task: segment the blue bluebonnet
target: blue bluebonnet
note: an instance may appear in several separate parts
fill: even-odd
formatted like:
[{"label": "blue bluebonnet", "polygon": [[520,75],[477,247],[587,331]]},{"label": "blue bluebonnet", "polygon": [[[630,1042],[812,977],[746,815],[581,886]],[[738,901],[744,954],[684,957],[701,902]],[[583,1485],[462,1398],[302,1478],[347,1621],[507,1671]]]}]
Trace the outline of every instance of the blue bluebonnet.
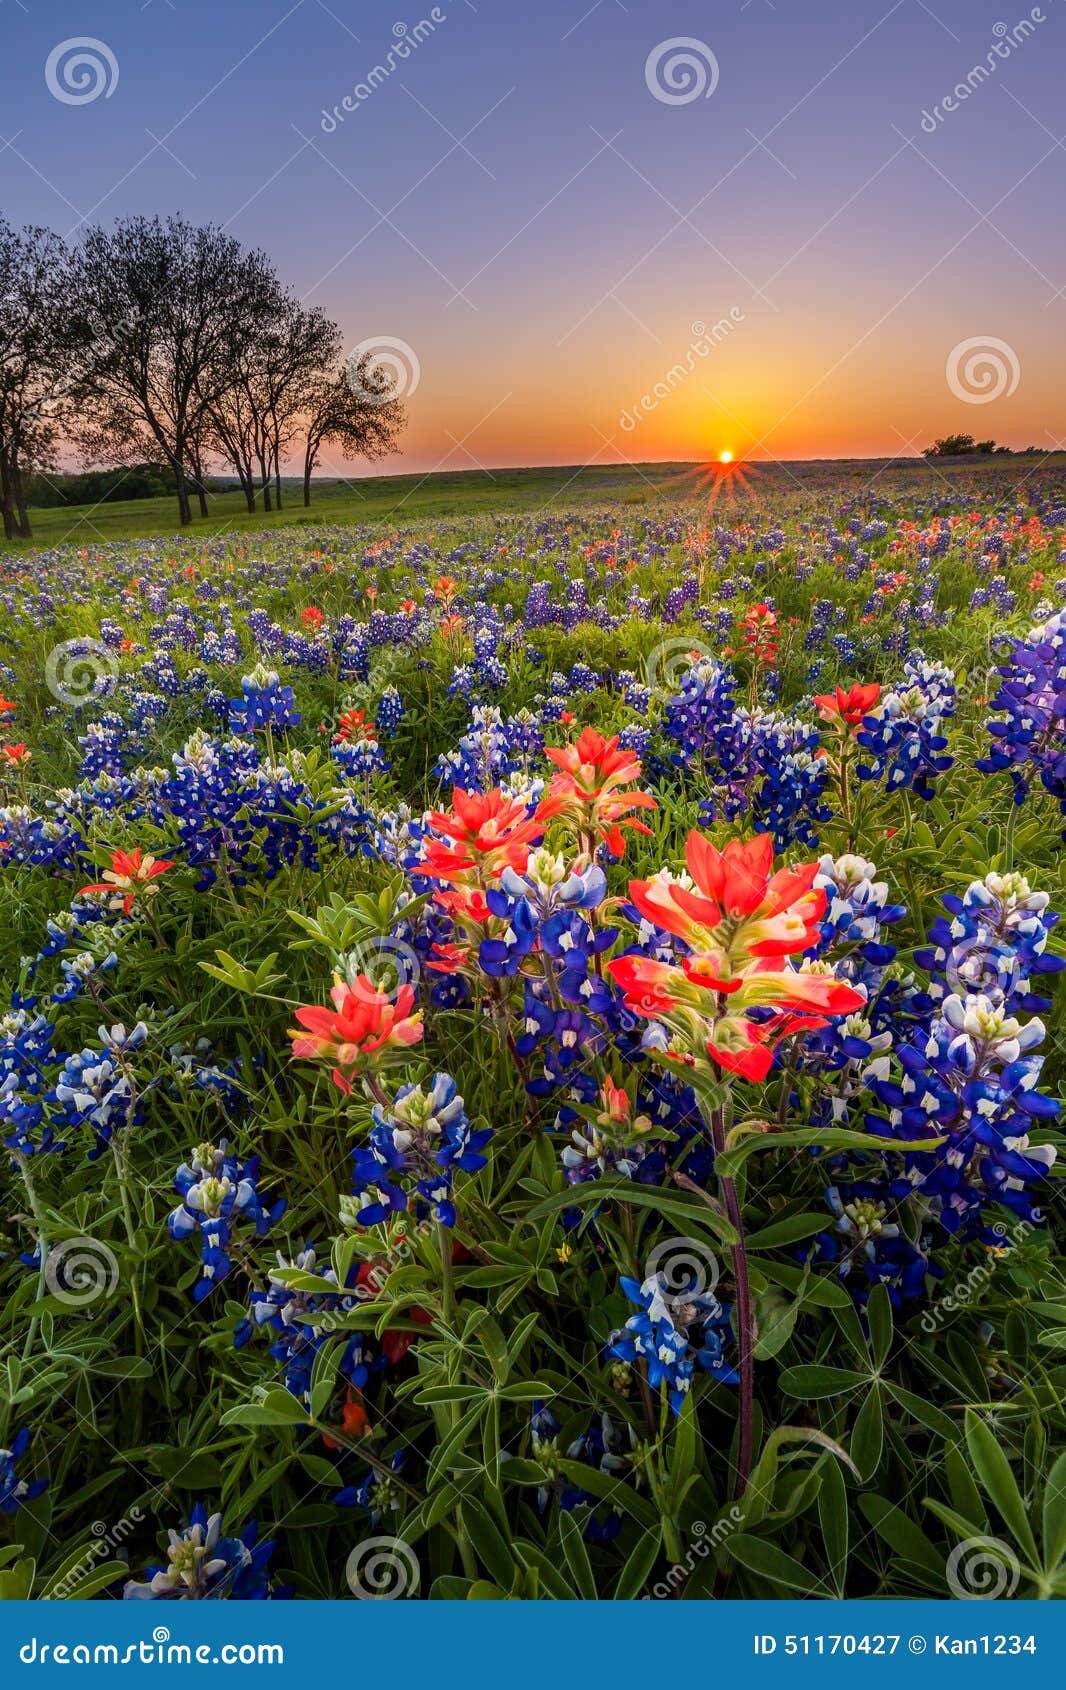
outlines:
[{"label": "blue bluebonnet", "polygon": [[191,1600],[214,1599],[254,1600],[281,1599],[292,1591],[271,1590],[268,1567],[276,1546],[274,1541],[259,1543],[254,1520],[238,1537],[222,1536],[222,1514],[208,1515],[203,1505],[197,1502],[190,1513],[189,1524],[180,1531],[170,1528],[166,1563],[147,1567],[147,1582],[127,1581],[123,1591],[124,1600]]},{"label": "blue bluebonnet", "polygon": [[650,1387],[656,1393],[665,1386],[673,1412],[677,1415],[691,1387],[697,1364],[725,1383],[737,1383],[737,1374],[724,1358],[730,1334],[729,1309],[696,1280],[674,1291],[658,1273],[642,1283],[623,1275],[620,1288],[638,1310],[621,1329],[612,1334],[607,1351],[610,1357],[632,1364],[644,1362]]},{"label": "blue bluebonnet", "polygon": [[404,1084],[387,1108],[375,1103],[372,1124],[366,1143],[353,1151],[353,1194],[359,1201],[351,1210],[354,1219],[364,1226],[376,1225],[412,1203],[417,1216],[427,1212],[447,1227],[456,1224],[452,1190],[455,1171],[473,1172],[485,1166],[487,1158],[481,1153],[492,1135],[490,1128],[473,1130],[451,1075],[437,1072],[429,1085]]},{"label": "blue bluebonnet", "polygon": [[24,1427],[18,1431],[9,1449],[0,1449],[0,1513],[11,1516],[25,1503],[33,1500],[45,1490],[49,1481],[44,1477],[28,1481],[19,1476],[16,1465],[27,1450],[30,1440],[30,1431]]},{"label": "blue bluebonnet", "polygon": [[302,715],[295,709],[292,687],[281,684],[279,675],[260,664],[241,680],[241,697],[231,699],[229,725],[232,732],[246,734],[270,728],[284,729],[299,724]]},{"label": "blue bluebonnet", "polygon": [[[318,1267],[314,1246],[309,1242],[290,1263],[279,1253],[276,1268],[269,1272],[266,1290],[255,1288],[249,1293],[248,1314],[234,1329],[234,1348],[244,1348],[255,1331],[266,1326],[274,1335],[269,1353],[282,1364],[284,1387],[300,1400],[309,1403],[313,1365],[320,1348],[337,1338],[342,1345],[337,1374],[356,1390],[366,1385],[372,1366],[377,1366],[368,1334],[344,1331],[343,1322],[362,1302],[355,1265],[349,1270],[348,1283],[341,1288],[332,1266]],[[322,1290],[295,1289],[286,1284],[277,1270],[311,1276],[321,1282]]]},{"label": "blue bluebonnet", "polygon": [[194,1299],[199,1303],[229,1273],[232,1264],[228,1252],[238,1221],[251,1222],[256,1237],[264,1237],[286,1206],[284,1198],[268,1208],[263,1206],[256,1185],[259,1161],[255,1156],[242,1166],[223,1139],[218,1145],[202,1144],[191,1153],[191,1161],[180,1165],[173,1181],[183,1200],[169,1217],[170,1238],[180,1241],[200,1233],[203,1274],[193,1290]]}]

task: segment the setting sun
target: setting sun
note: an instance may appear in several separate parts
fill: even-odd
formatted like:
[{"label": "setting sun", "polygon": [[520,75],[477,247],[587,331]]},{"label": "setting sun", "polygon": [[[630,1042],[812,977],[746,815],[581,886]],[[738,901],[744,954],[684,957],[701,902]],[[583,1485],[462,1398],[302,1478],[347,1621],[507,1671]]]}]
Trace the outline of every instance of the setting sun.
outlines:
[{"label": "setting sun", "polygon": [[720,452],[719,461],[723,464],[728,464],[732,462],[733,458],[733,453],[728,450]]}]

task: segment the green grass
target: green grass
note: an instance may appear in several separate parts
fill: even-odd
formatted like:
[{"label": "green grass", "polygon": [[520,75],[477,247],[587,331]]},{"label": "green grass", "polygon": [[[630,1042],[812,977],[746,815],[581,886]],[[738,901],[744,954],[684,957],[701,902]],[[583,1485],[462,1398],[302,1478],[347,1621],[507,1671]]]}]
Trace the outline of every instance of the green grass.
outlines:
[{"label": "green grass", "polygon": [[[695,463],[649,463],[628,465],[566,466],[375,477],[315,484],[310,510],[303,507],[301,488],[295,482],[285,483],[282,511],[248,513],[241,493],[212,495],[207,519],[197,518],[185,532],[192,535],[265,531],[275,527],[407,523],[452,516],[565,509],[615,501],[639,506],[665,495],[706,505],[704,485]],[[173,534],[178,530],[175,499],[166,498],[31,510],[32,542],[0,542],[3,550],[47,549],[66,543],[85,546]],[[832,465],[839,481],[886,486],[900,474],[929,476],[931,494],[971,483],[987,490],[990,480],[1007,492],[1041,472],[1063,472],[1066,454],[1053,454],[1045,458],[957,460],[936,467],[908,461],[888,471],[885,460],[840,460]],[[748,487],[734,496],[759,502],[779,492],[798,491],[813,478],[825,478],[825,459],[791,463],[751,465],[744,471]]]}]

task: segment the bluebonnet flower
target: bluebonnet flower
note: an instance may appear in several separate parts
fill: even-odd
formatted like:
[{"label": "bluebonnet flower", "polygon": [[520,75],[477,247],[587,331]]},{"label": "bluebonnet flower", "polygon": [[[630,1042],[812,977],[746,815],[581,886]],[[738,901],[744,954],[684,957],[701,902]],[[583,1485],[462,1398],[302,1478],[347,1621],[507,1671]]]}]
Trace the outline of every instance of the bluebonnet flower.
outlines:
[{"label": "bluebonnet flower", "polygon": [[34,1499],[46,1489],[48,1482],[47,1477],[30,1481],[19,1477],[16,1464],[25,1453],[29,1445],[30,1435],[28,1428],[23,1427],[16,1435],[10,1449],[0,1449],[0,1512],[9,1516],[15,1514],[21,1505]]},{"label": "bluebonnet flower", "polygon": [[655,1392],[665,1385],[674,1414],[679,1414],[685,1396],[690,1389],[697,1364],[725,1383],[737,1383],[737,1375],[724,1359],[726,1344],[730,1336],[729,1309],[696,1280],[674,1291],[662,1275],[653,1275],[641,1283],[624,1276],[619,1283],[631,1303],[637,1305],[638,1312],[628,1318],[624,1328],[612,1334],[607,1355],[628,1363],[645,1362],[649,1386]]},{"label": "bluebonnet flower", "polygon": [[166,1564],[147,1567],[148,1582],[127,1581],[123,1591],[124,1600],[191,1600],[214,1599],[254,1600],[281,1599],[292,1592],[270,1589],[268,1566],[276,1546],[273,1540],[259,1544],[256,1523],[252,1522],[239,1537],[223,1537],[221,1513],[208,1516],[202,1504],[196,1503],[190,1515],[189,1524],[179,1532],[170,1528]]},{"label": "bluebonnet flower", "polygon": [[241,1166],[224,1139],[218,1146],[203,1143],[191,1153],[191,1162],[179,1165],[174,1183],[183,1200],[168,1219],[171,1239],[183,1240],[200,1232],[203,1272],[193,1291],[194,1300],[200,1303],[229,1272],[232,1265],[228,1252],[236,1225],[242,1220],[252,1223],[257,1238],[265,1235],[287,1206],[284,1199],[264,1209],[256,1185],[259,1163],[257,1156]]},{"label": "bluebonnet flower", "polygon": [[294,707],[294,696],[291,686],[283,686],[277,673],[260,664],[241,680],[241,697],[230,700],[230,728],[232,732],[246,734],[275,727],[282,729],[297,725],[303,719]]},{"label": "bluebonnet flower", "polygon": [[360,1201],[350,1210],[354,1219],[364,1226],[379,1224],[395,1211],[406,1209],[413,1195],[416,1214],[428,1211],[445,1227],[456,1224],[452,1188],[455,1170],[474,1172],[487,1164],[481,1152],[491,1137],[491,1129],[473,1130],[451,1075],[436,1073],[429,1087],[412,1083],[401,1087],[387,1110],[378,1103],[373,1108],[373,1122],[367,1142],[353,1151],[353,1195]]},{"label": "bluebonnet flower", "polygon": [[953,759],[947,752],[948,739],[942,729],[955,712],[954,674],[943,664],[928,662],[917,654],[907,659],[904,668],[907,686],[900,690],[882,693],[878,706],[865,720],[856,737],[859,745],[870,754],[869,762],[859,764],[856,772],[862,781],[884,781],[888,790],[911,789],[921,799],[932,799],[934,778],[951,767]]},{"label": "bluebonnet flower", "polygon": [[349,1283],[342,1288],[332,1267],[318,1268],[314,1247],[310,1243],[290,1262],[278,1254],[277,1269],[313,1276],[322,1283],[322,1290],[292,1289],[274,1269],[269,1272],[267,1290],[253,1289],[249,1294],[248,1316],[237,1324],[233,1336],[234,1348],[243,1348],[257,1329],[267,1326],[274,1334],[269,1353],[282,1364],[284,1386],[297,1398],[309,1404],[313,1363],[321,1347],[337,1337],[344,1342],[337,1372],[353,1389],[362,1389],[369,1377],[372,1352],[368,1336],[360,1331],[346,1333],[340,1323],[362,1302],[356,1267],[349,1271]]}]

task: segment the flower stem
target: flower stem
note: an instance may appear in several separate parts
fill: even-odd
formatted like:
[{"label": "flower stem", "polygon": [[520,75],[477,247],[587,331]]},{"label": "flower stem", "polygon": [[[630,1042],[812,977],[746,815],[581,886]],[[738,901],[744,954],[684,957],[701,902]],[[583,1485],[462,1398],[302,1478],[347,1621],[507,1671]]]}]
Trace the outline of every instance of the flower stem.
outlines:
[{"label": "flower stem", "polygon": [[[720,1177],[719,1187],[727,1216],[737,1234],[738,1242],[730,1248],[735,1290],[735,1309],[739,1363],[739,1435],[734,1492],[734,1501],[745,1493],[751,1469],[753,1446],[755,1328],[749,1280],[742,1212],[734,1180]],[[716,1157],[725,1152],[725,1109],[718,1107],[711,1112],[710,1126]]]}]

